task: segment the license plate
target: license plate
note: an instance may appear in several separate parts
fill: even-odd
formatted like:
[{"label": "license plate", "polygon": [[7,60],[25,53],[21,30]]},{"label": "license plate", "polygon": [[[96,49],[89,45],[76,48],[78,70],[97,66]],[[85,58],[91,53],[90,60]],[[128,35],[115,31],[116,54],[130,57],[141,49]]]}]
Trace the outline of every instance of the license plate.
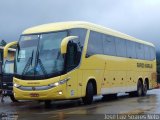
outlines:
[{"label": "license plate", "polygon": [[31,93],[30,96],[33,97],[39,97],[39,94],[37,93]]}]

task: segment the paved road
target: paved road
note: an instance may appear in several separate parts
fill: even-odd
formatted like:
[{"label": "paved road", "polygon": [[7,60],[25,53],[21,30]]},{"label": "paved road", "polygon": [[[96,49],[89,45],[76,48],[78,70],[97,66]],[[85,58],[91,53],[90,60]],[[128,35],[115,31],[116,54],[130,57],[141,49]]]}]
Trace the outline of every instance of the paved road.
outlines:
[{"label": "paved road", "polygon": [[154,113],[159,114],[160,112],[160,89],[156,89],[154,90],[150,90],[147,95],[148,96],[142,97],[130,97],[126,94],[120,94],[117,99],[107,100],[103,100],[101,96],[95,97],[94,103],[91,105],[86,106],[82,104],[80,100],[64,101],[56,101],[52,103],[52,107],[47,109],[48,108],[45,108],[43,103],[41,103],[33,101],[21,101],[18,103],[13,103],[8,99],[10,98],[5,98],[5,103],[0,103],[0,114],[1,112],[4,118],[6,115],[5,116],[6,112],[8,116],[11,117],[17,118],[21,120],[36,120],[34,119],[41,120],[76,120],[86,119],[89,120],[100,120],[100,119],[104,120],[105,114],[122,114],[120,115],[127,114],[152,114]]}]

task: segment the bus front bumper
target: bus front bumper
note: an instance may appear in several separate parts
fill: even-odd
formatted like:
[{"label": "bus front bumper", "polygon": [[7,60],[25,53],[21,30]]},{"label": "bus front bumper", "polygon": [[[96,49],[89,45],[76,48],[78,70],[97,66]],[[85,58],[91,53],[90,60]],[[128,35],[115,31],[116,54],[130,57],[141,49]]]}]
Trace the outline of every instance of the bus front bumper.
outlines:
[{"label": "bus front bumper", "polygon": [[21,89],[15,87],[13,88],[14,90],[14,95],[15,99],[20,100],[54,100],[65,99],[66,97],[64,92],[66,92],[62,89],[66,86],[64,85],[60,85],[62,86],[57,86],[57,87],[46,90],[32,91],[21,90]]}]

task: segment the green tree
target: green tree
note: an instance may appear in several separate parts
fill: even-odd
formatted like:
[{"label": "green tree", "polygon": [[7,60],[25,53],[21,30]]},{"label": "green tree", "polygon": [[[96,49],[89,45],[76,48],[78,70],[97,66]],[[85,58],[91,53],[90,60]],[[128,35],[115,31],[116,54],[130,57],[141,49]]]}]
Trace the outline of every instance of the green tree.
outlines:
[{"label": "green tree", "polygon": [[0,46],[4,46],[8,43],[4,40],[1,40],[0,45]]}]

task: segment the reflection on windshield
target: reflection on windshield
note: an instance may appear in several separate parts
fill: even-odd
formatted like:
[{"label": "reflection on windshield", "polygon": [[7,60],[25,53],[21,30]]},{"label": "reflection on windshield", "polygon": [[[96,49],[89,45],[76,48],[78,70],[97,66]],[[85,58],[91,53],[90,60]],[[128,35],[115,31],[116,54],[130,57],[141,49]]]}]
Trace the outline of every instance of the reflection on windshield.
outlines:
[{"label": "reflection on windshield", "polygon": [[31,76],[36,75],[45,75],[54,73],[58,72],[62,72],[64,68],[64,59],[61,54],[60,51],[60,46],[62,39],[66,37],[67,36],[67,32],[58,32],[56,33],[50,33],[38,35],[32,35],[22,36],[19,46],[19,50],[17,53],[16,68],[17,66],[16,72],[17,74]]},{"label": "reflection on windshield", "polygon": [[[38,43],[39,39],[39,36],[37,35],[30,35],[30,40],[27,39],[27,41],[25,37],[29,38],[27,37],[29,36],[23,36],[22,35],[21,40],[19,44],[19,48],[17,52],[16,59],[16,68],[19,68],[17,69],[16,69],[15,73],[22,75],[29,73],[27,72],[30,71],[30,74],[28,75],[34,75],[34,70],[35,62],[36,52],[33,52],[37,50]],[[32,61],[32,65],[31,63]]]},{"label": "reflection on windshield", "polygon": [[[66,32],[61,32],[57,33],[43,34],[41,37],[39,47],[39,57],[38,64],[37,68],[38,66],[38,71],[37,71],[41,76],[44,72],[43,71],[45,70],[47,73],[53,73],[61,71],[64,69],[64,60],[60,52],[60,46],[62,39],[66,37],[67,36]],[[53,43],[53,39],[54,37],[54,41]],[[42,68],[44,67],[44,70]],[[39,69],[40,67],[41,69]],[[50,67],[51,66],[53,67]]]}]

